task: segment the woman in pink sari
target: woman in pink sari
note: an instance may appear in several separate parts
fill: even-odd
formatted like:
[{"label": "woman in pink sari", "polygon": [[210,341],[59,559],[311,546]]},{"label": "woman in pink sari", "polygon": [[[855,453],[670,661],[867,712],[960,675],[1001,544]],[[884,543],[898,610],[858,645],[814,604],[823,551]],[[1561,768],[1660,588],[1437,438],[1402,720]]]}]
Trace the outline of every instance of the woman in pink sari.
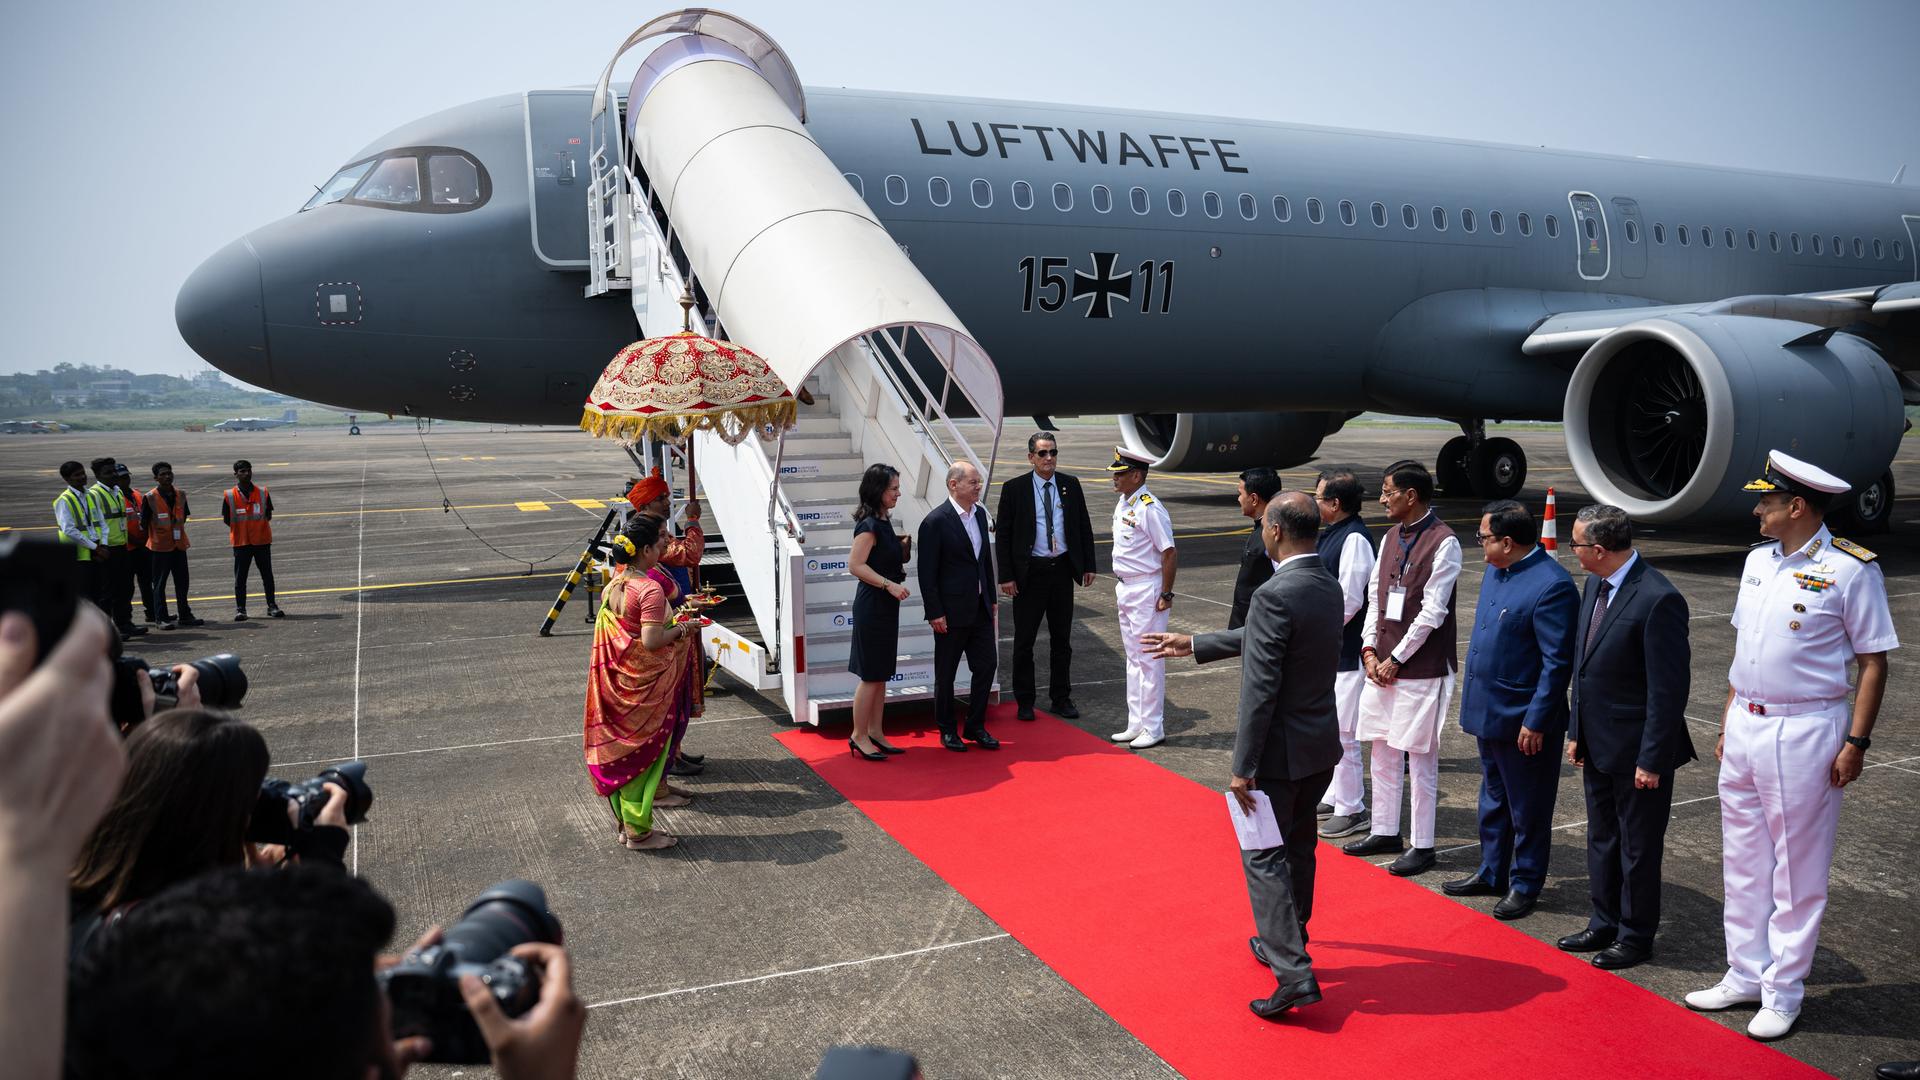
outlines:
[{"label": "woman in pink sari", "polygon": [[652,829],[654,807],[686,805],[687,796],[670,788],[660,793],[676,733],[684,730],[689,698],[689,655],[698,631],[698,622],[677,620],[668,591],[648,572],[655,568],[669,539],[659,518],[637,517],[612,542],[612,558],[618,569],[606,588],[596,622],[585,712],[584,753],[595,792],[608,800],[618,823],[620,843],[632,850],[657,850],[674,846],[679,838]]}]

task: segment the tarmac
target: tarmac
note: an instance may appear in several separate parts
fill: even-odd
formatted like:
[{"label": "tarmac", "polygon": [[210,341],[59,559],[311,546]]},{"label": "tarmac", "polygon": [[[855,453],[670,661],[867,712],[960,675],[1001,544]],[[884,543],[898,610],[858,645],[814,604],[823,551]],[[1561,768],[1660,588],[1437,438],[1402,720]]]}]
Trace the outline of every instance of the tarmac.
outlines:
[{"label": "tarmac", "polygon": [[[687,743],[710,759],[689,808],[660,810],[660,825],[684,841],[663,855],[616,848],[609,814],[586,782],[579,749],[591,606],[577,593],[549,639],[535,636],[564,576],[632,468],[617,448],[573,431],[416,432],[403,424],[355,437],[332,431],[23,435],[0,438],[0,526],[49,535],[58,462],[114,453],[144,480],[152,460],[169,459],[190,499],[194,609],[206,626],[141,637],[133,648],[157,664],[234,651],[253,681],[242,715],[266,734],[277,775],[295,779],[352,757],[366,760],[377,797],[348,857],[398,909],[397,950],[502,877],[539,881],[565,927],[578,993],[592,1007],[578,1075],[583,1077],[809,1077],[827,1045],[872,1042],[914,1051],[928,1077],[1165,1077],[1174,1071],[768,738],[786,724],[780,703],[734,686],[710,698]],[[1890,686],[1861,781],[1847,789],[1827,915],[1800,1025],[1777,1049],[1841,1077],[1869,1076],[1875,1061],[1920,1058],[1920,882],[1914,829],[1920,777],[1913,652],[1920,639],[1920,494],[1898,499],[1892,535],[1859,538],[1881,556],[1896,623],[1909,647],[1891,654]],[[1751,526],[1642,528],[1639,550],[1685,592],[1692,614],[1691,736],[1703,759],[1679,771],[1665,862],[1664,920],[1653,961],[1619,975],[1673,1002],[1723,972],[1721,848],[1712,750],[1735,636],[1728,622]],[[1191,632],[1224,626],[1245,531],[1230,474],[1156,474],[1149,485],[1171,511],[1181,554],[1172,629]],[[1225,786],[1234,727],[1239,665],[1169,662],[1166,743],[1144,753],[1161,766],[1209,786]],[[232,574],[218,501],[241,455],[275,497],[275,571],[286,619],[232,623]],[[1109,579],[1077,594],[1073,693],[1084,729],[1103,735],[1124,725],[1124,670]],[[1577,772],[1563,766],[1550,879],[1536,912],[1511,928],[1548,941],[1585,926],[1584,809]],[[1437,868],[1414,880],[1431,889],[1477,865],[1478,760],[1471,739],[1452,723],[1443,737]],[[1380,464],[1405,456],[1430,462],[1453,428],[1354,425],[1327,440],[1314,467],[1285,470],[1287,489],[1311,488],[1317,467],[1353,462],[1374,492]],[[1509,430],[1531,457],[1523,500],[1536,509],[1557,488],[1563,563],[1579,576],[1566,540],[1583,495],[1554,428]],[[1089,423],[1062,432],[1062,464],[1102,507],[1114,430]],[[1181,842],[1152,830],[1152,811],[1111,793],[1115,858],[1130,845]],[[1458,601],[1463,645],[1484,568],[1470,543]],[[1438,1046],[1408,1046],[1409,1069],[1480,1070]],[[1023,471],[1024,423],[1009,422],[995,482]],[[1478,522],[1479,501],[1442,497],[1437,508],[1459,530]],[[1920,467],[1906,455],[1893,466],[1899,491],[1920,493]],[[1179,926],[1112,926],[1114,947]],[[485,1076],[486,1068],[418,1067],[419,1076]],[[1248,1062],[1248,1075],[1279,1075],[1285,1063]],[[1714,1017],[1743,1027],[1749,1009]],[[1001,684],[1012,671],[1002,637]]]}]

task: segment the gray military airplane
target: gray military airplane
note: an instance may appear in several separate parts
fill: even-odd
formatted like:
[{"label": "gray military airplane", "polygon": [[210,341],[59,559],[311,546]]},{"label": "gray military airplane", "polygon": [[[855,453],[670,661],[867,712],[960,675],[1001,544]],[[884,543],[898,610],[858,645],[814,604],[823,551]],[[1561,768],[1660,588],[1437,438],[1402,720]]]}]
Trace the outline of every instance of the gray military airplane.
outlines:
[{"label": "gray military airplane", "polygon": [[[1798,447],[1856,484],[1851,528],[1884,528],[1894,495],[1890,470],[1920,369],[1920,190],[1911,187],[1300,125],[1008,101],[807,88],[807,130],[998,364],[1009,414],[1119,413],[1123,437],[1163,468],[1217,470],[1308,462],[1324,437],[1362,410],[1447,418],[1463,428],[1435,463],[1444,489],[1498,498],[1520,490],[1527,464],[1517,443],[1487,434],[1487,421],[1563,418],[1573,464],[1589,491],[1657,522],[1746,511],[1735,477],[1755,474],[1769,447]],[[499,422],[574,423],[599,368],[642,330],[619,296],[583,297],[588,265],[589,89],[561,88],[486,99],[422,118],[369,143],[298,211],[221,249],[192,274],[177,297],[177,326],[194,351],[234,377],[290,395],[360,410]]]},{"label": "gray military airplane", "polygon": [[271,430],[296,424],[298,420],[297,410],[289,409],[284,411],[281,418],[269,418],[251,417],[231,418],[213,426],[210,430],[223,432],[262,431]]}]

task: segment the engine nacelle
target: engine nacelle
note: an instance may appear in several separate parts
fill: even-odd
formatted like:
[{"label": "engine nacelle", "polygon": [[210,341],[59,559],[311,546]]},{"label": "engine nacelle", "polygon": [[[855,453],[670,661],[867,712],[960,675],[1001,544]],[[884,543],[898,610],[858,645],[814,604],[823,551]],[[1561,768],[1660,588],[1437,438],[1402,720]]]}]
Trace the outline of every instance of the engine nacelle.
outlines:
[{"label": "engine nacelle", "polygon": [[1612,331],[1589,348],[1574,371],[1565,398],[1565,436],[1573,470],[1595,500],[1619,505],[1636,519],[1659,523],[1748,514],[1756,498],[1740,488],[1761,473],[1769,450],[1779,449],[1824,467],[1859,488],[1879,481],[1896,452],[1905,425],[1902,392],[1895,376],[1875,348],[1858,337],[1785,320],[1742,316],[1681,314],[1636,322]]},{"label": "engine nacelle", "polygon": [[1153,468],[1174,471],[1236,471],[1260,465],[1286,469],[1310,461],[1324,438],[1338,431],[1352,414],[1337,412],[1248,412],[1196,414],[1131,414],[1118,416],[1123,443],[1130,449],[1153,458]]}]

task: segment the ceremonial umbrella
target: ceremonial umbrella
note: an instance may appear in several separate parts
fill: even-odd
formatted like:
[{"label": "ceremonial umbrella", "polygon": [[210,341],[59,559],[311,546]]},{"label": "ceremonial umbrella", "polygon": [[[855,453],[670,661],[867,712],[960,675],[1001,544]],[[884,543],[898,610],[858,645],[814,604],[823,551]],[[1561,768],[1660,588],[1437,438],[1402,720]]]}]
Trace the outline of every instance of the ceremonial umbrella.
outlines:
[{"label": "ceremonial umbrella", "polygon": [[[795,396],[762,358],[740,345],[699,335],[684,327],[682,332],[637,342],[623,349],[606,367],[586,400],[581,427],[595,435],[631,443],[646,436],[678,444],[695,430],[711,430],[729,445],[737,445],[754,432],[766,439],[797,424]],[[691,299],[682,299],[683,306],[691,308]]]}]

